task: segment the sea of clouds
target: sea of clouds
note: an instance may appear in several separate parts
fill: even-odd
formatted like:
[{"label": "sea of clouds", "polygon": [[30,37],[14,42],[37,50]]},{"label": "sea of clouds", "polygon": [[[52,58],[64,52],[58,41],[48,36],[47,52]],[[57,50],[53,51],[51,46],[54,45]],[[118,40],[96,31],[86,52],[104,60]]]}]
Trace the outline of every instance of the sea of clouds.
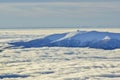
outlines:
[{"label": "sea of clouds", "polygon": [[6,43],[10,42],[23,40],[27,41],[32,39],[36,39],[44,36],[42,35],[44,34],[33,34],[25,33],[27,34],[19,33],[18,35],[18,31],[11,32],[1,31],[0,34],[0,80],[119,80],[120,78],[120,49],[110,50],[95,49],[89,48],[76,48],[56,47],[52,47],[30,48],[10,48],[8,44]]}]

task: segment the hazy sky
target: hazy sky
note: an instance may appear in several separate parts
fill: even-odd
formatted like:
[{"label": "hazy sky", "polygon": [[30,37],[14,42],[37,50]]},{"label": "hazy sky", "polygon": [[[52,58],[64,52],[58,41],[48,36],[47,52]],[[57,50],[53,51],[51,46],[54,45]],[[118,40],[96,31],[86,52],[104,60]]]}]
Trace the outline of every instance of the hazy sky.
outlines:
[{"label": "hazy sky", "polygon": [[120,0],[0,0],[0,28],[12,28],[23,27],[21,28],[30,27],[75,27],[80,25],[81,26],[90,26],[99,27],[101,26],[120,27]]}]

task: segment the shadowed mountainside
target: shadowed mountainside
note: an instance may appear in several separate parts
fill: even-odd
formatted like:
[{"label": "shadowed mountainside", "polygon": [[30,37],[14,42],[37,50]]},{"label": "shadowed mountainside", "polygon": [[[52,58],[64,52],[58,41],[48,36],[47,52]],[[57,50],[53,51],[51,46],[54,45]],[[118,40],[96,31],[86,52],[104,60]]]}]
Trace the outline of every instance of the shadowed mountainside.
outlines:
[{"label": "shadowed mountainside", "polygon": [[61,47],[86,47],[95,48],[109,50],[120,48],[120,33],[115,33],[105,32],[89,31],[74,31],[76,32],[71,32],[59,34],[55,34],[49,35],[39,39],[32,40],[27,42],[23,41],[10,43],[8,43],[14,46],[12,47],[18,47],[22,46],[24,48],[39,47],[56,47],[54,46]]}]

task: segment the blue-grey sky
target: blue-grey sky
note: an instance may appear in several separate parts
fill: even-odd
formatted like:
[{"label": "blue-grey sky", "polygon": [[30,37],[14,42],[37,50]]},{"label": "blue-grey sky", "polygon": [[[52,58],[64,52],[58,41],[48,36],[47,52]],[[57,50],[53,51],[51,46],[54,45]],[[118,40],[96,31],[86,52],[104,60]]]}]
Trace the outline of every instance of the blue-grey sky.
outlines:
[{"label": "blue-grey sky", "polygon": [[0,2],[98,2],[105,1],[103,2],[108,1],[114,1],[112,2],[116,1],[120,1],[118,0],[0,0]]},{"label": "blue-grey sky", "polygon": [[39,27],[71,27],[84,26],[84,27],[88,26],[99,27],[103,26],[112,27],[120,27],[120,0],[0,0],[0,28],[15,28],[22,27],[20,28]]}]

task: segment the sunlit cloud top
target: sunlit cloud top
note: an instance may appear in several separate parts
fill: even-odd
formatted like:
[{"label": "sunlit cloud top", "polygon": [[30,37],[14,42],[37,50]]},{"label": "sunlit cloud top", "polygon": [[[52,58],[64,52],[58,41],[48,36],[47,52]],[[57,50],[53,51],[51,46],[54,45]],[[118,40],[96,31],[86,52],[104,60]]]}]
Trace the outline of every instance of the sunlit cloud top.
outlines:
[{"label": "sunlit cloud top", "polygon": [[1,0],[0,3],[0,28],[10,28],[14,27],[15,28],[20,27],[24,28],[25,27],[63,27],[76,27],[77,25],[82,26],[92,26],[99,27],[101,26],[120,27],[120,7],[119,3],[120,4],[119,0],[98,0],[100,1],[93,0],[89,1],[91,0],[63,0],[59,1],[53,0],[15,0]]}]

